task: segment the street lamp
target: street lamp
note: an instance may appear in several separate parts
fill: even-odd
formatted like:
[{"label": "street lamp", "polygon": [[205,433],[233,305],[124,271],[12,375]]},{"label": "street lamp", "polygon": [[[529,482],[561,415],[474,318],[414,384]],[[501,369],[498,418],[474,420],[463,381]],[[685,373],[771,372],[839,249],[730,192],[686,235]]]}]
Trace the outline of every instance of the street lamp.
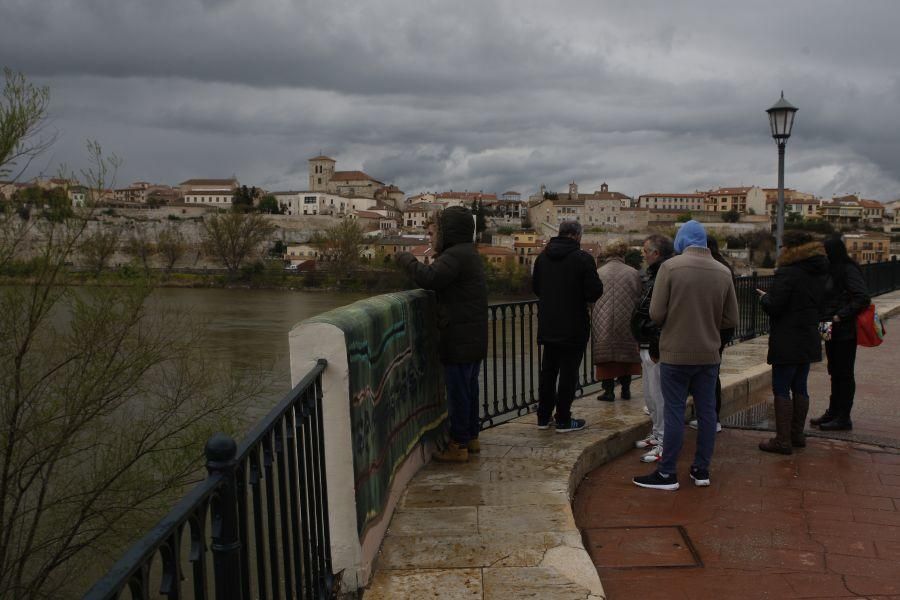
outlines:
[{"label": "street lamp", "polygon": [[795,114],[799,109],[786,101],[782,91],[780,99],[770,108],[766,111],[769,117],[772,136],[775,140],[778,148],[778,196],[776,230],[776,256],[780,255],[782,246],[784,225],[784,160],[786,140],[790,137]]}]

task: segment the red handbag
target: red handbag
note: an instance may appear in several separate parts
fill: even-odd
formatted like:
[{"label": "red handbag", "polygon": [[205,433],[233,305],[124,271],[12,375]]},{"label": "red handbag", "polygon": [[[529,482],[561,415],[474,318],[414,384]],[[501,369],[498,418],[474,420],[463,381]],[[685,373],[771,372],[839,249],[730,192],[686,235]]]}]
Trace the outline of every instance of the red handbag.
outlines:
[{"label": "red handbag", "polygon": [[857,342],[858,346],[870,347],[874,347],[881,344],[886,333],[883,322],[877,312],[874,304],[870,304],[867,308],[859,313],[856,318]]}]

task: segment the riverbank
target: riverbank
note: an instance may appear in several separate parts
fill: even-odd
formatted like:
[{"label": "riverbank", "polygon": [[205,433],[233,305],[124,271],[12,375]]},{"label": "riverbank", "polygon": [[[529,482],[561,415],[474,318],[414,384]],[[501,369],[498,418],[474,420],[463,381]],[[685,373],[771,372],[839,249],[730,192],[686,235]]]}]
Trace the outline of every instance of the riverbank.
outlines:
[{"label": "riverbank", "polygon": [[[279,264],[277,268],[257,264],[243,269],[235,274],[223,269],[174,269],[168,272],[161,269],[152,269],[148,271],[130,264],[98,272],[75,268],[70,268],[57,279],[57,284],[65,286],[110,287],[132,285],[147,278],[156,287],[168,288],[203,289],[276,290],[320,292],[343,292],[377,294],[417,288],[406,274],[395,269],[361,269],[346,277],[340,278],[330,271],[293,272],[282,269]],[[505,275],[488,272],[487,277],[489,293],[493,296],[500,295],[507,297],[530,297],[530,278],[511,278]],[[19,265],[5,268],[0,274],[0,286],[29,285],[35,282],[38,273],[27,267]]]}]

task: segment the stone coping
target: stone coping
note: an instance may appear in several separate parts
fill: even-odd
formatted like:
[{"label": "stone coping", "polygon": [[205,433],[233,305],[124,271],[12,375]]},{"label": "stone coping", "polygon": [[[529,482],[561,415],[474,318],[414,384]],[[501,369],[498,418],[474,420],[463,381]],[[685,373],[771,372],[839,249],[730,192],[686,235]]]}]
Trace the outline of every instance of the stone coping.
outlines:
[{"label": "stone coping", "polygon": [[[632,384],[633,400],[597,403],[594,391],[573,404],[573,414],[589,422],[583,431],[563,434],[536,428],[536,415],[525,415],[481,433],[482,452],[467,463],[452,465],[431,463],[418,472],[401,497],[380,550],[373,579],[362,597],[369,600],[439,597],[443,599],[524,597],[597,600],[607,598],[574,520],[571,503],[577,487],[587,473],[633,448],[634,442],[649,433],[650,420],[643,412],[644,405],[640,379]],[[767,338],[762,337],[728,348],[722,366],[723,397],[722,418],[768,400],[771,382],[770,367],[764,363]],[[880,313],[887,317],[900,311],[900,291],[875,299]]]}]

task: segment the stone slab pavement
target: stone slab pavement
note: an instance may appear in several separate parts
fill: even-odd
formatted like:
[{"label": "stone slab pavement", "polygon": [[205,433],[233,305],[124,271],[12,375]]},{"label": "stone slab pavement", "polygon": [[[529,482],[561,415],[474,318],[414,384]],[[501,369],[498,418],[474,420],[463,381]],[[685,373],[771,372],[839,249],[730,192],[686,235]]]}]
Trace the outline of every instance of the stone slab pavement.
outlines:
[{"label": "stone slab pavement", "polygon": [[[772,435],[768,432],[727,428],[718,435],[710,488],[695,488],[686,474],[694,451],[695,433],[689,433],[679,462],[680,490],[673,492],[640,489],[631,483],[631,477],[653,470],[637,461],[641,451],[635,450],[589,473],[578,489],[575,501],[575,519],[610,599],[793,598],[900,598],[900,381],[895,373],[900,365],[900,330],[892,331],[900,319],[887,322],[888,336],[878,348],[859,348],[856,366],[857,384],[853,432],[815,432],[805,448],[788,457],[758,451],[758,442]],[[809,378],[814,415],[827,407],[829,384],[825,364],[815,365]],[[900,293],[876,299],[881,313],[892,313],[900,303]]]},{"label": "stone slab pavement", "polygon": [[[716,466],[736,460],[734,471],[723,468],[712,488],[666,493],[632,487],[630,478],[649,469],[639,462],[632,443],[650,431],[638,379],[633,385],[634,400],[600,403],[594,392],[575,402],[573,412],[590,423],[584,431],[560,435],[551,430],[537,430],[533,413],[481,432],[482,454],[461,465],[428,464],[415,476],[401,498],[379,552],[372,581],[363,594],[364,599],[481,598],[586,599],[644,597],[630,594],[634,588],[658,598],[679,598],[681,593],[630,585],[629,580],[676,572],[702,574],[701,567],[687,566],[696,554],[730,572],[730,586],[702,597],[731,598],[744,589],[754,593],[757,576],[750,564],[771,564],[779,556],[795,571],[784,574],[770,596],[749,596],[775,598],[807,580],[807,591],[818,591],[824,564],[843,581],[846,572],[858,568],[863,580],[879,581],[887,562],[900,559],[900,537],[891,537],[897,507],[896,496],[861,493],[858,486],[877,485],[878,494],[900,489],[900,467],[879,450],[853,446],[850,442],[814,440],[803,454],[764,462],[754,445],[767,434],[728,429],[722,436]],[[726,349],[722,379],[728,389],[766,376],[764,337]],[[600,546],[618,545],[632,550],[612,554],[629,555],[632,564],[596,569],[598,537],[582,535],[585,529],[601,529],[616,526],[643,530],[639,536],[620,532],[616,542],[600,541]],[[769,527],[769,546],[730,543],[776,510],[797,523],[804,519],[806,530]],[[705,498],[696,492],[705,492],[726,511],[732,505],[743,506],[741,528],[730,528],[727,513],[722,521],[709,521],[690,501]],[[830,559],[817,540],[806,539],[814,525],[818,537],[836,539],[835,544],[863,544],[857,555],[835,553]],[[865,533],[890,532],[858,541],[849,535],[858,512]],[[852,477],[834,479],[832,468],[867,464]],[[657,566],[632,563],[658,551]],[[576,489],[591,469],[606,464],[588,477],[573,508]],[[690,520],[705,528],[696,535],[684,534]],[[815,519],[800,515],[807,502],[815,506]],[[843,523],[833,536],[821,532],[831,522]],[[900,307],[900,293],[896,293],[891,306]],[[696,537],[708,546],[687,544]],[[888,594],[889,587],[870,588]],[[858,561],[874,559],[864,567]]]}]

